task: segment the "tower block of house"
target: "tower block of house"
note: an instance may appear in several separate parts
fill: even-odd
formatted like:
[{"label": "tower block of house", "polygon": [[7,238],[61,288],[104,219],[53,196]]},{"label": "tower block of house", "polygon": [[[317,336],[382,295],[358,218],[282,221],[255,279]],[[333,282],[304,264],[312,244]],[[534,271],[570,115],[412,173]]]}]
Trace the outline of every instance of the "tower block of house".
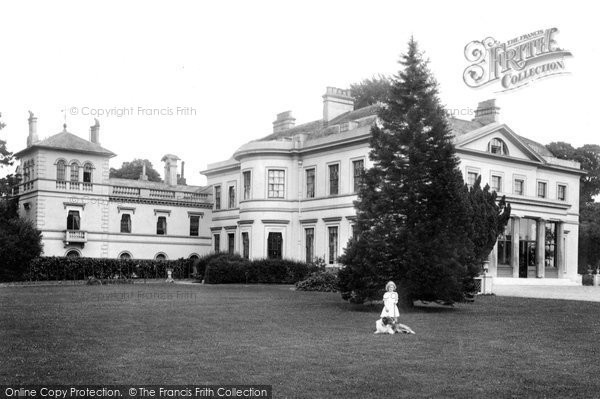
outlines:
[{"label": "tower block of house", "polygon": [[73,256],[146,259],[171,259],[197,257],[210,251],[212,245],[209,225],[213,206],[211,190],[205,187],[186,185],[182,163],[181,173],[177,173],[179,157],[168,153],[164,158],[166,175],[163,182],[149,182],[144,169],[137,180],[114,178],[109,177],[109,160],[116,155],[100,145],[100,124],[98,120],[90,127],[89,141],[69,132],[65,123],[62,131],[40,141],[37,129],[37,117],[30,111],[27,147],[14,155],[20,160],[18,171],[22,178],[18,188],[20,215],[31,220],[42,233],[43,256]]},{"label": "tower block of house", "polygon": [[[209,222],[213,249],[239,253],[248,258],[289,258],[309,261],[321,256],[329,266],[337,266],[338,258],[354,231],[356,216],[353,204],[361,179],[363,169],[372,166],[368,158],[370,130],[377,117],[378,106],[374,105],[356,110],[349,90],[328,87],[323,97],[323,115],[321,119],[297,125],[291,111],[279,113],[273,123],[273,132],[259,139],[242,145],[230,159],[211,164],[202,173],[207,177],[214,199],[214,209]],[[465,182],[472,185],[478,176],[500,195],[505,195],[512,208],[511,219],[490,255],[490,275],[500,278],[539,278],[577,280],[579,178],[582,173],[579,163],[555,158],[543,145],[519,135],[500,119],[500,110],[493,99],[479,103],[473,120],[450,118],[457,153]]]}]

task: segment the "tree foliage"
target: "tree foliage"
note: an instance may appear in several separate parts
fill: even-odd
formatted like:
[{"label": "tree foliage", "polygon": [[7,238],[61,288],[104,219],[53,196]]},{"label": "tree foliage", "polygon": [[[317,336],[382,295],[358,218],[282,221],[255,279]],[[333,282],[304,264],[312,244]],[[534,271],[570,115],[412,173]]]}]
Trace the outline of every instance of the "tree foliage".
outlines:
[{"label": "tree foliage", "polygon": [[474,252],[475,264],[478,265],[485,261],[493,249],[498,237],[504,230],[510,218],[511,210],[510,204],[507,204],[504,196],[498,200],[496,191],[490,191],[490,186],[486,184],[484,188],[481,188],[481,176],[478,176],[474,184],[469,190],[469,200],[471,208],[471,222],[472,230],[471,235],[474,246]]},{"label": "tree foliage", "polygon": [[408,306],[416,299],[429,300],[458,301],[463,299],[466,290],[473,286],[473,278],[479,271],[475,256],[474,242],[471,238],[473,213],[467,189],[464,184],[451,138],[451,129],[444,110],[437,96],[437,84],[432,77],[415,41],[411,39],[407,54],[402,56],[401,63],[404,68],[393,81],[389,98],[378,114],[380,122],[372,127],[370,158],[375,165],[365,172],[364,186],[360,189],[356,203],[359,240],[351,240],[341,260],[345,266],[340,272],[340,286],[343,298],[361,302],[368,298],[377,298],[386,280],[399,281],[399,294]]},{"label": "tree foliage", "polygon": [[350,86],[351,93],[355,100],[354,105],[354,109],[360,109],[380,102],[384,103],[388,100],[392,86],[392,80],[381,74],[377,76],[374,76],[370,79],[365,79],[360,82],[352,84]]},{"label": "tree foliage", "polygon": [[586,175],[582,176],[580,182],[580,199],[579,203],[580,213],[578,256],[578,272],[582,274],[587,272],[588,267],[597,268],[600,264],[600,205],[594,201],[594,197],[600,194],[600,146],[595,144],[587,144],[575,149],[571,144],[563,142],[554,142],[545,146],[558,158],[572,160],[579,162]]},{"label": "tree foliage", "polygon": [[[41,239],[41,233],[36,229],[31,221],[19,217],[17,212],[18,198],[11,196],[13,187],[17,182],[14,176],[10,174],[0,179],[0,281],[8,281],[19,279],[30,261],[41,253],[42,248]],[[6,142],[0,141],[0,168],[13,164],[13,156],[6,148]],[[0,122],[0,130],[6,126]]]},{"label": "tree foliage", "polygon": [[135,180],[139,179],[142,173],[144,163],[146,166],[146,173],[149,181],[158,182],[162,181],[159,173],[153,168],[152,164],[149,160],[145,159],[135,159],[130,162],[123,162],[123,163],[120,169],[110,168],[110,177],[128,179]]}]

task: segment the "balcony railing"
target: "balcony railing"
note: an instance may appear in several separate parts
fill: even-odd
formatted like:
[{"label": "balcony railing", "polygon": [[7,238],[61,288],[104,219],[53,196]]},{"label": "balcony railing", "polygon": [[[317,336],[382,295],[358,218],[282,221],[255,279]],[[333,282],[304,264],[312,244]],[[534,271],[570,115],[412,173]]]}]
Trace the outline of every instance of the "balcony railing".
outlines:
[{"label": "balcony railing", "polygon": [[195,193],[191,193],[188,192],[184,193],[183,198],[184,200],[195,201],[204,201],[208,200],[208,194]]},{"label": "balcony railing", "polygon": [[83,243],[87,242],[87,236],[86,231],[78,230],[65,230],[65,238],[64,240],[67,245],[71,243]]},{"label": "balcony railing", "polygon": [[140,196],[140,189],[138,188],[133,187],[117,186],[112,186],[112,194],[116,195],[135,196]]},{"label": "balcony railing", "polygon": [[93,184],[91,183],[74,181],[70,181],[56,180],[56,189],[63,190],[80,191],[84,191],[93,192]]},{"label": "balcony railing", "polygon": [[175,198],[175,193],[174,191],[160,190],[151,190],[149,191],[149,195],[150,197],[161,198]]}]

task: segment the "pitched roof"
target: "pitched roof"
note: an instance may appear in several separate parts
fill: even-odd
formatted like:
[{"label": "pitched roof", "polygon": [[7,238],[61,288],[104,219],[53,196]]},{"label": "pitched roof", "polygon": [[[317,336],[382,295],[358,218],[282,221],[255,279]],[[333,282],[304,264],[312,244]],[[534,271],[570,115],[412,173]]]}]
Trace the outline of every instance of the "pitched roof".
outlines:
[{"label": "pitched roof", "polygon": [[62,132],[58,133],[43,140],[35,143],[25,149],[20,151],[16,154],[17,156],[32,148],[47,148],[65,150],[76,152],[81,152],[105,155],[112,157],[116,155],[111,151],[104,148],[98,144],[84,139],[66,131],[66,129]]},{"label": "pitched roof", "polygon": [[308,135],[307,139],[322,137],[327,135],[339,133],[339,129],[334,129],[331,127],[347,122],[360,120],[369,117],[375,117],[379,107],[378,105],[372,105],[360,109],[347,112],[338,116],[327,123],[324,123],[323,119],[302,124],[280,132],[270,134],[255,141],[263,141],[282,140],[290,138],[298,134],[306,134]]}]

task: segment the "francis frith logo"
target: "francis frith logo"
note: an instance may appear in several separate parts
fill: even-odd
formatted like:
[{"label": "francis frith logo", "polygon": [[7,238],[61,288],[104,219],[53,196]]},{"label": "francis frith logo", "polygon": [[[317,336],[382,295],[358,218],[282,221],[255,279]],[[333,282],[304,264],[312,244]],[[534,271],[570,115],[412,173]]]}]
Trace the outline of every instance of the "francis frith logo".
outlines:
[{"label": "francis frith logo", "polygon": [[477,88],[497,83],[501,86],[500,91],[508,91],[524,86],[537,79],[567,73],[564,59],[573,55],[569,51],[559,48],[555,39],[558,28],[551,28],[522,35],[502,43],[491,37],[478,41],[472,41],[465,46],[464,55],[471,64],[464,70],[463,77],[464,81],[469,87]]}]

